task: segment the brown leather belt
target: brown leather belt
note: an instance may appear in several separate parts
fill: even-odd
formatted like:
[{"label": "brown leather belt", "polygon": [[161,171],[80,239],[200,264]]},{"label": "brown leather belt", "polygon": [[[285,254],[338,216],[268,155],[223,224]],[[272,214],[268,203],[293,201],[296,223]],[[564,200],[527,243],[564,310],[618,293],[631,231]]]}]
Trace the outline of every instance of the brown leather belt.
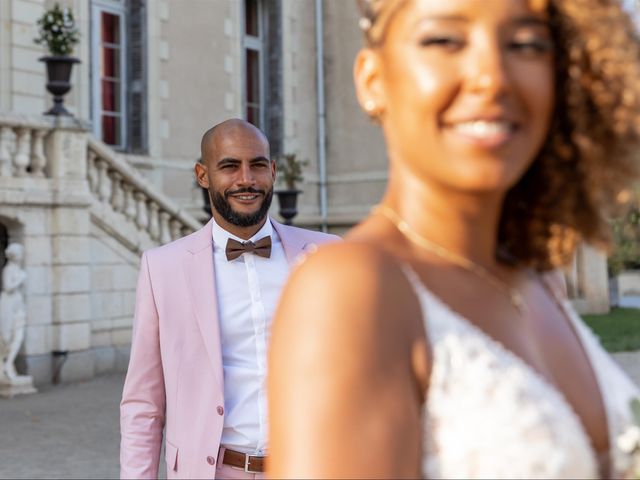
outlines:
[{"label": "brown leather belt", "polygon": [[265,471],[265,464],[266,456],[258,456],[250,455],[240,452],[228,449],[225,448],[222,463],[229,466],[241,469],[249,473],[261,473]]}]

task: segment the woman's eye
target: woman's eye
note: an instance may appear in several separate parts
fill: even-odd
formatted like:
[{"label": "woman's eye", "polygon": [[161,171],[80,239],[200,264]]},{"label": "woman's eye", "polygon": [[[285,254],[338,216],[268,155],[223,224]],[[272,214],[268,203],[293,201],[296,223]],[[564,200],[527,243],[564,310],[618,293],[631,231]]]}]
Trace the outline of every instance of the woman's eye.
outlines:
[{"label": "woman's eye", "polygon": [[443,36],[441,37],[427,37],[420,40],[420,45],[424,47],[442,47],[450,49],[457,48],[461,47],[463,42],[459,39],[454,37],[447,37]]},{"label": "woman's eye", "polygon": [[510,48],[517,51],[527,53],[545,53],[551,51],[553,47],[551,40],[545,40],[539,39],[541,40],[514,41],[509,44]]}]

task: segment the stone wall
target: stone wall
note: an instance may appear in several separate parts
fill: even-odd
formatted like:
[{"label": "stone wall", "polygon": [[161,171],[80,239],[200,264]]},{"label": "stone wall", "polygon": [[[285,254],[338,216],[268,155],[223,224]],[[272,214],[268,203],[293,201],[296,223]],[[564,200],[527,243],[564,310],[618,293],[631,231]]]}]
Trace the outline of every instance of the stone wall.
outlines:
[{"label": "stone wall", "polygon": [[618,293],[620,297],[625,296],[640,296],[640,271],[626,271],[620,273],[617,278],[618,286]]},{"label": "stone wall", "polygon": [[330,223],[336,226],[348,226],[355,223],[368,214],[372,205],[378,202],[384,193],[387,177],[387,156],[381,128],[370,121],[362,111],[357,101],[353,78],[353,66],[356,55],[363,44],[363,37],[358,25],[359,13],[354,2],[343,2],[339,0],[324,1],[325,9],[325,35],[327,110],[327,150],[329,179],[329,211]]},{"label": "stone wall", "polygon": [[44,0],[13,0],[9,1],[0,1],[0,110],[21,112],[28,114],[39,114],[44,110],[46,97],[45,92],[45,65],[37,60],[43,55],[43,49],[32,41],[37,32],[35,21],[42,13],[44,6]]},{"label": "stone wall", "polygon": [[94,369],[96,374],[112,371],[124,371],[128,363],[129,347],[131,339],[131,330],[135,304],[135,293],[139,263],[139,255],[125,247],[93,222],[90,228],[90,253],[91,291],[89,298],[92,313],[91,326],[91,347],[93,351]]}]

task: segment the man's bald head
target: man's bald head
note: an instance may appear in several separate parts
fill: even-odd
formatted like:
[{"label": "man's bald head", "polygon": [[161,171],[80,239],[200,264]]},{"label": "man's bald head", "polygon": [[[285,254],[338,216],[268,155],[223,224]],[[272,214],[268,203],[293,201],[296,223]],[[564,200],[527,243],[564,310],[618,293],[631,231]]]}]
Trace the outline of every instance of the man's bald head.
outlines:
[{"label": "man's bald head", "polygon": [[194,166],[197,183],[208,190],[214,218],[219,225],[243,239],[249,238],[264,224],[271,203],[276,172],[276,164],[270,157],[269,143],[263,132],[248,122],[238,119],[230,119],[215,126],[204,134],[201,144],[201,161]]},{"label": "man's bald head", "polygon": [[211,158],[215,158],[219,152],[222,145],[225,141],[234,142],[260,142],[264,144],[268,153],[270,148],[268,140],[265,134],[259,128],[244,120],[235,118],[226,120],[214,126],[205,132],[201,141],[201,161],[206,164]]}]

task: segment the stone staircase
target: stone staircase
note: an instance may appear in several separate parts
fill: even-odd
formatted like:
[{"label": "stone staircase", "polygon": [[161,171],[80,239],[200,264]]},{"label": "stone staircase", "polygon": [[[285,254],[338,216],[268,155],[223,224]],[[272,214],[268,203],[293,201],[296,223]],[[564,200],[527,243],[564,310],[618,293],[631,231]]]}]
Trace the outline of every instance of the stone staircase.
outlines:
[{"label": "stone staircase", "polygon": [[89,138],[87,152],[87,178],[91,194],[91,220],[132,251],[140,252],[149,248],[172,241],[192,232],[201,226],[200,222],[181,209],[171,200],[159,191],[150,186],[141,175],[105,144],[93,138]]},{"label": "stone staircase", "polygon": [[0,251],[9,242],[19,242],[25,246],[27,329],[18,364],[19,370],[33,376],[36,384],[86,379],[103,372],[123,370],[127,365],[139,258],[142,251],[174,240],[199,228],[200,223],[147,181],[116,152],[90,135],[86,124],[72,118],[32,117],[0,112],[0,225]]}]

